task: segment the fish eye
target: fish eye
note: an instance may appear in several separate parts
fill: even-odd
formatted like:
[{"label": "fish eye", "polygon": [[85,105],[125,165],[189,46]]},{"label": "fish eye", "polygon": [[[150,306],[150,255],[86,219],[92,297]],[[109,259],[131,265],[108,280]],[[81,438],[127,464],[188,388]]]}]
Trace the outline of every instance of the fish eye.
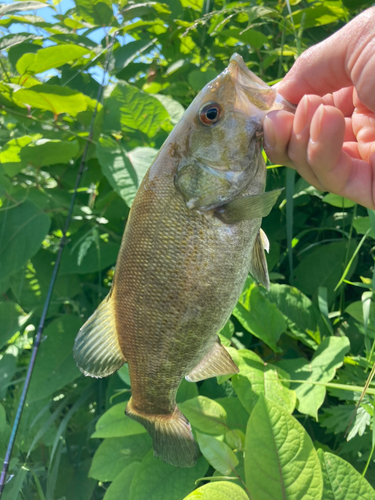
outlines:
[{"label": "fish eye", "polygon": [[212,103],[208,103],[201,107],[199,114],[200,121],[205,125],[211,125],[218,121],[220,117],[221,113],[221,110],[220,105],[214,102],[210,102]]}]

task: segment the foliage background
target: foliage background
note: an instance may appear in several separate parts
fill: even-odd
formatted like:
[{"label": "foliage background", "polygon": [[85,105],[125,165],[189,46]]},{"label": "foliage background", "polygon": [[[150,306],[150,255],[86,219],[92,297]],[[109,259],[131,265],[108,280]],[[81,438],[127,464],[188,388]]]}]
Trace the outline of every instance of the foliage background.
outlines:
[{"label": "foliage background", "polygon": [[[360,402],[360,395],[374,362],[375,312],[373,304],[375,213],[337,196],[321,193],[281,166],[269,166],[267,189],[287,187],[263,225],[272,245],[268,260],[272,284],[270,293],[250,279],[230,320],[220,335],[241,369],[240,375],[181,385],[177,401],[191,422],[203,455],[194,469],[175,469],[152,457],[151,442],[143,428],[123,415],[126,401],[131,395],[126,366],[104,381],[84,378],[73,363],[72,346],[79,327],[109,291],[124,224],[139,183],[161,145],[197,92],[226,66],[234,50],[239,53],[256,74],[271,84],[282,77],[302,51],[333,33],[371,3],[360,0],[326,1],[304,0],[284,1],[167,0],[160,2],[93,0],[56,0],[45,2],[27,1],[0,5],[1,56],[0,116],[0,460],[4,457],[50,277],[81,158],[86,145],[101,78],[105,80],[104,100],[99,105],[86,164],[44,334],[13,455],[4,499],[57,500],[146,500],[196,498],[233,499],[367,499],[374,498],[375,474],[374,452],[374,384]],[[102,71],[108,59],[108,72]]]}]

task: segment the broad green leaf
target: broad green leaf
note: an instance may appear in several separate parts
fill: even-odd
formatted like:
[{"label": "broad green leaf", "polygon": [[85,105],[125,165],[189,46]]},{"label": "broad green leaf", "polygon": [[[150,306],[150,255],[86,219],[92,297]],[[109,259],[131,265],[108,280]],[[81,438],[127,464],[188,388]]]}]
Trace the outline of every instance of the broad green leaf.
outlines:
[{"label": "broad green leaf", "polygon": [[155,157],[157,153],[156,149],[145,147],[139,147],[127,153],[119,142],[108,136],[104,136],[99,139],[97,147],[97,152],[98,160],[102,168],[103,173],[106,177],[113,188],[126,203],[130,207],[135,197],[138,188],[144,176]]},{"label": "broad green leaf", "polygon": [[1,17],[12,12],[24,11],[31,10],[35,10],[47,7],[49,7],[50,6],[46,4],[41,2],[35,1],[21,1],[19,2],[14,2],[10,4],[2,4],[0,7],[0,15]]},{"label": "broad green leaf", "polygon": [[[5,398],[8,387],[12,379],[16,372],[17,368],[17,358],[10,354],[4,354],[0,361],[0,397],[1,399]],[[1,433],[1,416],[0,418],[0,435]],[[0,317],[3,317],[1,311],[0,312]]]},{"label": "broad green leaf", "polygon": [[297,11],[293,13],[293,19],[295,27],[299,28],[301,23],[303,23],[303,28],[305,29],[313,27],[322,26],[327,24],[334,23],[341,19],[345,19],[347,14],[343,8],[336,5],[318,5],[302,9]]},{"label": "broad green leaf", "polygon": [[0,153],[0,161],[6,174],[11,177],[15,175],[29,165],[37,167],[49,166],[50,165],[67,163],[77,155],[79,151],[79,145],[77,140],[69,141],[52,140],[38,137],[33,138],[29,136],[25,136],[10,141],[6,144]]},{"label": "broad green leaf", "polygon": [[356,203],[350,200],[337,195],[332,193],[329,193],[322,198],[322,202],[327,203],[335,207],[342,208],[350,208],[354,207]]},{"label": "broad green leaf", "polygon": [[289,375],[291,380],[299,380],[306,381],[302,383],[298,382],[291,384],[291,388],[295,390],[298,401],[298,410],[302,413],[310,415],[317,419],[318,417],[318,411],[324,400],[326,392],[324,385],[318,385],[310,384],[309,381],[323,383],[329,382],[335,375],[336,369],[342,365],[345,355],[350,349],[349,339],[346,337],[326,337],[321,343],[315,352],[310,362],[303,358],[284,360],[278,363]]},{"label": "broad green leaf", "polygon": [[[351,257],[356,247],[356,241],[348,242],[340,242],[321,245],[317,248],[306,255],[294,271],[294,285],[304,293],[313,296],[317,295],[320,286],[326,287],[328,291],[328,303],[331,304],[334,298],[334,294],[333,290],[341,277],[344,270],[344,266],[348,244],[349,246],[349,258]],[[346,278],[350,279],[351,274],[354,272],[358,258],[356,258]],[[313,268],[314,272],[311,272]]]},{"label": "broad green leaf", "polygon": [[149,40],[137,40],[135,41],[129,42],[125,45],[118,47],[113,53],[115,60],[115,68],[122,69],[132,62],[135,56],[150,43]]},{"label": "broad green leaf", "polygon": [[227,444],[211,436],[197,432],[196,434],[199,447],[202,454],[210,464],[213,467],[219,472],[224,475],[230,474],[235,468],[239,462],[235,454]]},{"label": "broad green leaf", "polygon": [[49,230],[51,221],[49,216],[32,203],[26,200],[25,202],[12,209],[0,212],[0,280],[1,280],[17,271],[37,252]]},{"label": "broad green leaf", "polygon": [[[63,483],[65,487],[63,493],[66,499],[73,500],[92,500],[93,492],[97,485],[96,481],[88,477],[88,473],[91,463],[91,459],[86,459],[79,463],[79,467],[73,467],[71,475],[66,474],[60,462],[60,465],[57,479]],[[55,490],[55,495],[57,495],[56,488]],[[67,484],[67,478],[69,482]]]},{"label": "broad green leaf", "polygon": [[34,401],[49,396],[53,393],[71,382],[80,376],[80,372],[76,366],[75,362],[72,355],[74,340],[82,324],[82,320],[76,316],[70,315],[64,315],[50,323],[43,333],[47,337],[42,343],[39,349],[38,355],[28,393],[28,402]]},{"label": "broad green leaf", "polygon": [[212,482],[204,485],[195,490],[187,496],[184,500],[248,500],[248,497],[245,491],[239,486],[228,481],[219,481],[217,482]]},{"label": "broad green leaf", "polygon": [[141,465],[140,462],[132,462],[121,472],[118,474],[105,493],[103,500],[118,500],[122,498],[129,498],[130,492],[130,487],[135,474]]},{"label": "broad green leaf", "polygon": [[223,407],[227,414],[226,421],[227,425],[229,429],[239,429],[244,431],[246,430],[247,422],[249,417],[248,413],[240,402],[239,398],[235,397],[228,397],[224,398],[219,398],[215,401]]},{"label": "broad green leaf", "polygon": [[183,403],[183,402],[196,397],[199,395],[198,389],[196,383],[189,382],[184,379],[181,382],[177,392],[176,399],[177,403]]},{"label": "broad green leaf", "polygon": [[0,302],[0,319],[1,317],[0,325],[0,348],[4,346],[13,336],[20,328],[23,322],[22,321],[23,316],[18,305],[10,301]]},{"label": "broad green leaf", "polygon": [[[0,152],[0,161],[2,168],[6,174],[10,177],[14,176],[27,166],[27,163],[21,159],[20,153],[23,148],[33,141],[33,137],[29,136],[23,136],[11,140],[5,144],[2,148]],[[41,134],[37,134],[36,139],[41,138]]]},{"label": "broad green leaf", "polygon": [[[365,217],[358,216],[354,218],[353,222],[353,226],[358,234],[364,234],[371,228],[371,224],[370,217],[367,216]],[[372,230],[368,233],[371,238],[375,238],[375,234],[373,230],[371,229]]]},{"label": "broad green leaf", "polygon": [[[35,315],[40,316],[43,308],[53,270],[53,266],[55,257],[54,254],[45,250],[40,250],[32,259],[25,268],[11,275],[10,280],[11,289],[21,307],[26,311],[32,311]],[[48,311],[47,317],[52,316],[62,304],[73,300],[76,295],[80,293],[81,289],[79,278],[75,275],[62,275],[59,273],[56,280],[53,294]]]},{"label": "broad green leaf", "polygon": [[[14,100],[22,105],[26,104],[34,108],[50,111],[56,115],[63,113],[67,113],[72,116],[76,116],[80,112],[87,110],[87,99],[83,94],[67,87],[61,87],[57,85],[41,84],[43,85],[37,85],[27,89],[20,89],[13,94]],[[65,163],[64,158],[58,163]],[[57,152],[56,157],[60,154]]]},{"label": "broad green leaf", "polygon": [[164,121],[168,119],[168,113],[162,104],[154,97],[137,89],[137,88],[128,84],[118,83],[104,103],[104,108],[103,131],[116,131],[121,130],[125,132],[133,132],[139,130],[149,137],[153,137],[162,125]]},{"label": "broad green leaf", "polygon": [[129,498],[132,500],[143,500],[147,499],[158,500],[179,500],[195,488],[195,481],[206,474],[208,467],[207,461],[202,457],[199,458],[197,463],[194,467],[188,468],[179,468],[165,463],[159,459],[153,456],[153,452],[149,452],[142,461],[140,466],[136,471],[130,487],[130,494]]},{"label": "broad green leaf", "polygon": [[[28,33],[17,33],[8,35],[2,37],[0,41],[0,51],[7,50],[13,46],[32,40],[42,39],[42,37],[40,36]],[[23,5],[28,2],[22,2]],[[9,4],[10,7],[13,4]],[[1,12],[1,6],[0,9]]]},{"label": "broad green leaf", "polygon": [[282,499],[287,500],[321,500],[323,489],[323,482],[319,459],[309,436],[305,430],[298,421],[282,408],[261,396],[249,419],[246,435],[245,462],[245,468],[246,484],[251,498],[258,500]]},{"label": "broad green leaf", "polygon": [[78,14],[80,18],[84,21],[93,25],[97,25],[101,27],[110,25],[115,21],[113,16],[112,3],[110,0],[76,0],[75,4],[76,4]]},{"label": "broad green leaf", "polygon": [[233,314],[239,321],[244,328],[264,342],[276,352],[280,352],[280,348],[278,348],[276,344],[279,339],[281,334],[286,330],[287,325],[281,312],[277,309],[276,305],[272,303],[266,298],[265,298],[257,285],[252,284],[246,292],[241,295],[239,302],[233,312]]},{"label": "broad green leaf", "polygon": [[118,438],[107,438],[102,442],[95,453],[90,470],[89,476],[100,481],[113,481],[117,476],[121,472],[131,463],[140,461],[152,447],[152,441],[148,433],[134,435]]},{"label": "broad green leaf", "polygon": [[324,452],[320,449],[318,453],[322,469],[324,484],[324,500],[373,500],[375,497],[375,492],[366,479],[360,475],[358,471],[350,464],[341,458],[329,452]]},{"label": "broad green leaf", "polygon": [[98,245],[92,243],[85,251],[83,256],[82,251],[82,246],[85,242],[85,239],[89,237],[88,232],[77,232],[72,237],[70,242],[66,245],[62,259],[61,258],[60,274],[82,274],[93,273],[115,264],[119,248],[119,244],[111,242],[106,242],[99,238]]},{"label": "broad green leaf", "polygon": [[225,29],[221,31],[219,37],[224,36],[232,38],[238,41],[242,42],[251,46],[258,50],[261,49],[264,44],[268,42],[267,37],[261,32],[250,28],[245,30],[238,28],[234,28],[229,29]]},{"label": "broad green leaf", "polygon": [[53,68],[57,68],[63,65],[79,59],[84,56],[90,54],[90,50],[79,45],[67,44],[62,44],[40,49],[36,54],[28,53],[24,54],[17,62],[16,67],[19,74],[22,75],[26,73],[31,74],[35,74],[44,72]]},{"label": "broad green leaf", "polygon": [[322,320],[318,309],[311,301],[308,297],[295,287],[286,285],[279,285],[272,283],[270,292],[266,295],[270,301],[275,303],[283,315],[287,323],[289,329],[293,336],[305,344],[314,349],[319,345],[321,332],[322,331],[326,332],[326,328]]},{"label": "broad green leaf", "polygon": [[288,374],[274,365],[270,365],[264,362],[258,355],[251,351],[247,350],[240,350],[239,353],[244,361],[240,366],[240,373],[233,376],[232,381],[234,389],[242,404],[250,414],[262,393],[268,399],[278,404],[291,414],[294,410],[296,401],[296,393],[288,388],[288,383],[279,381],[288,378]]},{"label": "broad green leaf", "polygon": [[159,100],[167,111],[169,115],[171,122],[174,126],[182,117],[185,111],[184,107],[177,101],[170,96],[161,94],[155,94],[154,97]]},{"label": "broad green leaf", "polygon": [[113,406],[102,415],[96,424],[95,431],[91,436],[93,438],[107,438],[122,437],[146,432],[146,429],[140,424],[134,420],[126,416],[125,413],[126,403],[120,403]]},{"label": "broad green leaf", "polygon": [[183,414],[186,416],[192,426],[205,433],[217,435],[224,434],[228,429],[226,422],[226,412],[222,406],[219,403],[204,396],[199,396],[197,397],[186,401],[178,405]]},{"label": "broad green leaf", "polygon": [[194,70],[188,74],[188,81],[192,88],[196,91],[200,91],[204,86],[215,78],[217,77],[217,72],[211,69],[208,70],[204,72],[203,72],[199,70]]}]

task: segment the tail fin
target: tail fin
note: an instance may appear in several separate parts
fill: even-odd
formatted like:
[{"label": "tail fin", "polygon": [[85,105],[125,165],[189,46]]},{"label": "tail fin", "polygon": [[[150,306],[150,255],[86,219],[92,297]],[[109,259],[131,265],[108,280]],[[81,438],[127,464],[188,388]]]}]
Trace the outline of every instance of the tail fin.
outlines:
[{"label": "tail fin", "polygon": [[127,402],[126,415],[142,424],[153,439],[154,454],[165,462],[177,467],[193,467],[196,463],[200,453],[191,431],[191,426],[186,418],[177,407],[171,415],[153,415],[140,412],[133,407],[132,398]]}]

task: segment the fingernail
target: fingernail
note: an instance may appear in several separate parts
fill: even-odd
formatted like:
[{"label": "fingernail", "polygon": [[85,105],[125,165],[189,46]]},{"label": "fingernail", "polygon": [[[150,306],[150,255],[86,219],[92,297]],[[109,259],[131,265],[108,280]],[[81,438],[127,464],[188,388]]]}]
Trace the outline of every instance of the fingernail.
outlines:
[{"label": "fingernail", "polygon": [[325,112],[325,108],[323,104],[321,104],[315,113],[311,122],[310,131],[310,141],[314,143],[315,142],[317,141],[320,135],[321,131],[321,125],[323,117]]},{"label": "fingernail", "polygon": [[294,132],[297,135],[301,133],[304,128],[306,124],[307,118],[307,111],[308,103],[309,101],[307,96],[304,96],[301,100],[297,108],[296,112],[293,126]]},{"label": "fingernail", "polygon": [[276,143],[276,138],[272,123],[269,117],[266,115],[263,123],[264,135],[264,142],[266,147],[270,149],[274,148],[274,147]]}]

